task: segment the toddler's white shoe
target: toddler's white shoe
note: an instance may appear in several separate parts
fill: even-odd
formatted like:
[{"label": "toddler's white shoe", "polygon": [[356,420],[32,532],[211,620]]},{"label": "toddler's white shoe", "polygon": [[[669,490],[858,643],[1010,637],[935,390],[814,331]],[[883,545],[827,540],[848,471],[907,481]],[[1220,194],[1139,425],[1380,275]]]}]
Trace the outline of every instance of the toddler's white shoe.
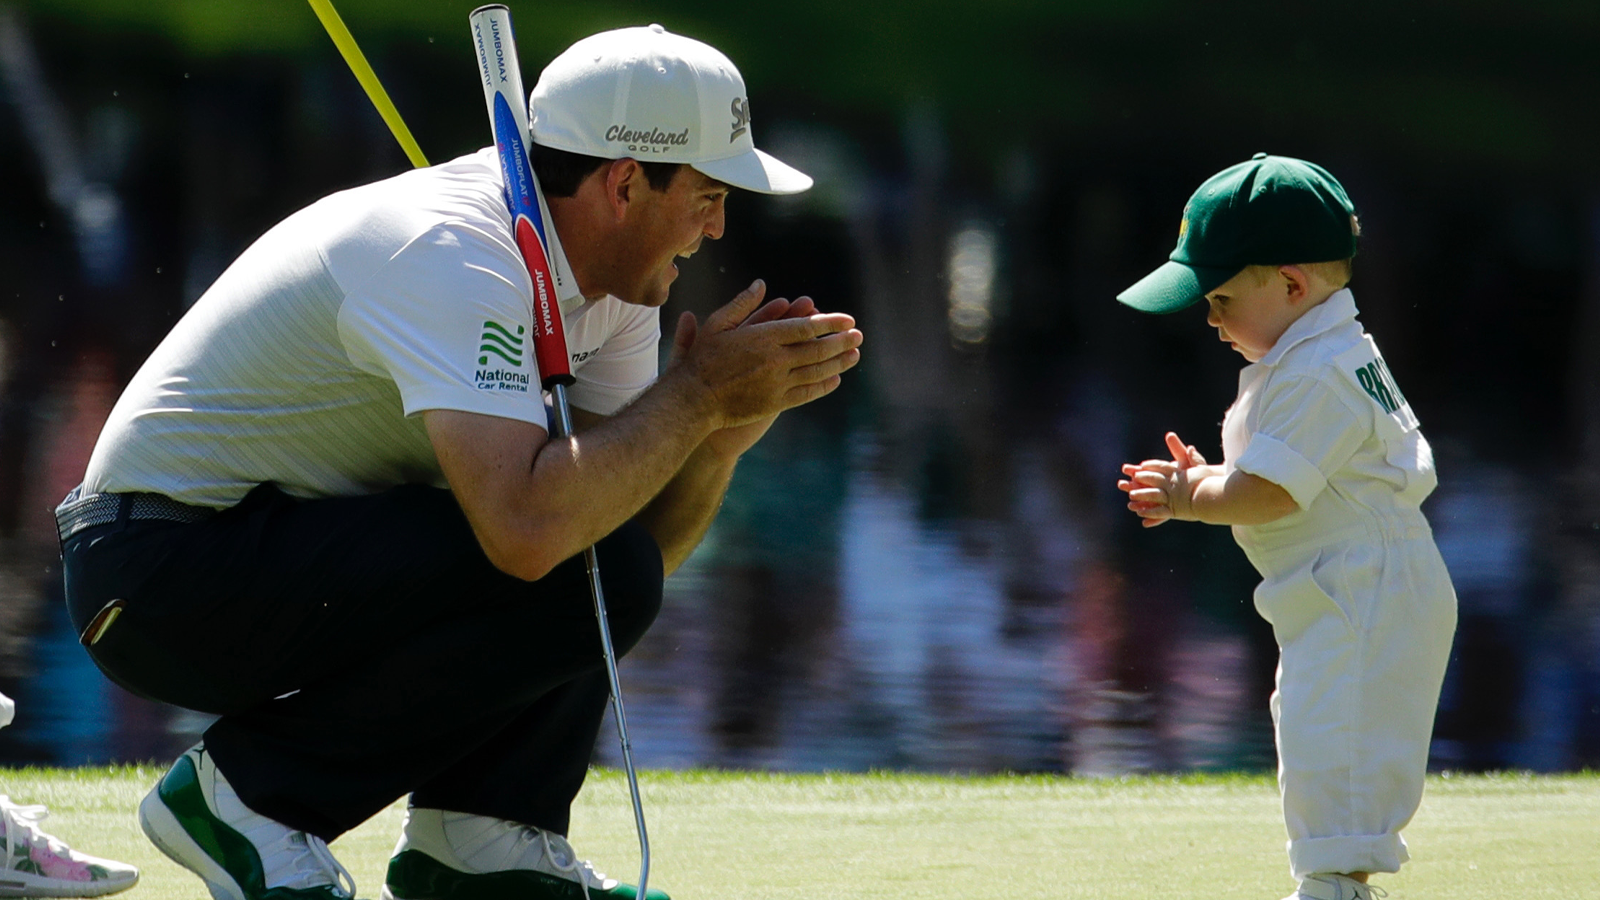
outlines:
[{"label": "toddler's white shoe", "polygon": [[1307,876],[1301,880],[1298,891],[1284,900],[1372,900],[1384,898],[1388,895],[1383,889],[1360,882],[1341,874],[1320,873]]}]

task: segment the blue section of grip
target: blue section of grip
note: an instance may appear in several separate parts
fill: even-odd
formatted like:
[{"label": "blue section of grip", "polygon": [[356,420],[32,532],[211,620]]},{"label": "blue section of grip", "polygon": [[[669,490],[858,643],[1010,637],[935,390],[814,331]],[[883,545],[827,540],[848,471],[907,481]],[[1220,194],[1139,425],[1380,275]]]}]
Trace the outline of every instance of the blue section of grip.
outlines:
[{"label": "blue section of grip", "polygon": [[493,100],[493,128],[506,186],[506,200],[513,219],[524,215],[531,221],[542,245],[548,248],[544,225],[535,194],[533,176],[524,141],[515,117],[503,92],[496,91]]}]

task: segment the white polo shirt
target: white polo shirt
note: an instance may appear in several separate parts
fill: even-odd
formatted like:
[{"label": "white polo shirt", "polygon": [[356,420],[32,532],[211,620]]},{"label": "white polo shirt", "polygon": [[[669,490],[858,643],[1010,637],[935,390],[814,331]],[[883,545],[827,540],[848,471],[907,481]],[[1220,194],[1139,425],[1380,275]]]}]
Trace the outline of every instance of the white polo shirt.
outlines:
[{"label": "white polo shirt", "polygon": [[[332,195],[286,218],[247,249],[183,317],[137,373],[112,411],[87,466],[85,492],[150,491],[198,506],[229,507],[260,482],[271,481],[293,496],[360,496],[403,483],[444,483],[418,413],[432,409],[460,410],[548,425],[532,346],[531,282],[512,235],[497,158],[491,147],[445,163]],[[610,298],[584,302],[545,208],[546,235],[576,383],[568,391],[573,406],[610,415],[653,382],[658,370],[659,311]]]},{"label": "white polo shirt", "polygon": [[1332,542],[1384,531],[1398,534],[1429,533],[1419,505],[1437,484],[1430,448],[1408,403],[1397,387],[1373,339],[1362,330],[1351,291],[1341,290],[1294,322],[1266,356],[1241,371],[1238,396],[1224,419],[1223,438],[1226,471],[1240,470],[1278,484],[1290,494],[1300,510],[1269,524],[1233,527],[1234,536],[1258,568],[1283,552],[1296,557]]}]

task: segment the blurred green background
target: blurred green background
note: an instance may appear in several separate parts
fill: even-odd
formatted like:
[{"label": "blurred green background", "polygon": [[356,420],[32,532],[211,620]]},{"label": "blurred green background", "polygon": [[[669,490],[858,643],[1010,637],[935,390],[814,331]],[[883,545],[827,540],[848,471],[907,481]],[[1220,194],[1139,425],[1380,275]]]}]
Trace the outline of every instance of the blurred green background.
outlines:
[{"label": "blurred green background", "polygon": [[[1131,0],[1108,2],[855,3],[821,0],[803,3],[556,2],[508,3],[519,25],[520,48],[530,73],[578,36],[611,27],[656,21],[719,46],[739,64],[753,90],[868,123],[913,102],[932,98],[950,111],[953,130],[974,154],[1021,139],[1075,151],[1137,148],[1151,139],[1216,144],[1235,136],[1288,141],[1331,131],[1353,146],[1377,147],[1426,167],[1521,166],[1562,173],[1594,162],[1597,130],[1592,104],[1599,78],[1593,49],[1600,34],[1600,7],[1576,0],[1302,3]],[[329,55],[326,38],[304,4],[290,0],[26,0],[14,4],[36,18],[44,43],[59,29],[62,49],[80,62],[153,59],[198,66],[274,61],[286,65]],[[431,147],[461,145],[430,105],[448,96],[448,80],[431,66],[471,58],[462,24],[474,4],[425,0],[345,0],[335,5],[370,56],[383,61]],[[440,83],[417,83],[422,69]]]}]

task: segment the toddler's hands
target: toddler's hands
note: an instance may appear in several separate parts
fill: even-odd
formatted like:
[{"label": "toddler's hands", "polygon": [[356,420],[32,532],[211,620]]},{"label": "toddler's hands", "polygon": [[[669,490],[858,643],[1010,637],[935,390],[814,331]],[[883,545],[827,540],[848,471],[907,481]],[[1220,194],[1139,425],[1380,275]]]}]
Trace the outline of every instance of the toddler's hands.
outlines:
[{"label": "toddler's hands", "polygon": [[1141,517],[1143,527],[1155,527],[1172,518],[1191,521],[1195,519],[1192,509],[1192,486],[1189,476],[1189,469],[1206,465],[1204,458],[1194,446],[1185,444],[1175,433],[1169,431],[1164,439],[1173,457],[1171,461],[1147,460],[1138,464],[1123,464],[1122,471],[1127,478],[1117,481],[1117,488],[1129,494],[1128,508]]},{"label": "toddler's hands", "polygon": [[1165,436],[1165,442],[1169,451],[1173,454],[1173,462],[1181,468],[1186,469],[1190,467],[1207,465],[1203,455],[1192,445],[1187,445],[1173,432],[1168,432]]},{"label": "toddler's hands", "polygon": [[1186,468],[1180,469],[1171,461],[1149,460],[1138,465],[1126,464],[1121,469],[1128,478],[1117,481],[1118,488],[1129,494],[1128,508],[1142,518],[1144,527],[1155,527],[1172,518],[1190,520],[1194,518],[1190,510],[1190,486]]}]

